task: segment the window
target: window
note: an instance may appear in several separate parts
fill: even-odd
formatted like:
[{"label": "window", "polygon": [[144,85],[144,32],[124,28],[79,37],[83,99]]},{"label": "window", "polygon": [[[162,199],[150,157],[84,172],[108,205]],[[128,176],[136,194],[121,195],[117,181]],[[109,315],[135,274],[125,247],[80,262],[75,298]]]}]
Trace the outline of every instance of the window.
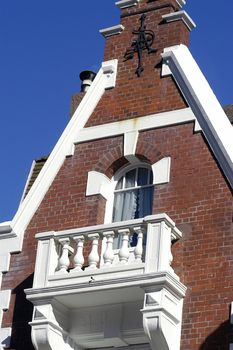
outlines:
[{"label": "window", "polygon": [[124,174],[120,176],[115,187],[114,195],[113,212],[112,221],[114,222],[127,220],[139,218],[143,217],[152,213],[153,188],[153,175],[152,171],[150,167],[145,165],[135,168],[126,170]]}]

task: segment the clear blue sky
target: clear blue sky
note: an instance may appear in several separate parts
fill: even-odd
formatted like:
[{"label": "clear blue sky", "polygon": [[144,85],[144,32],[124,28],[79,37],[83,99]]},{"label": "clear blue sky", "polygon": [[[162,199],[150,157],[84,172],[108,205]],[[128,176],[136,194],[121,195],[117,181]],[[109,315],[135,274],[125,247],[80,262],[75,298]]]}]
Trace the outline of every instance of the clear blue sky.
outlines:
[{"label": "clear blue sky", "polygon": [[[18,1],[6,0],[0,0],[0,157],[1,161],[0,182],[0,221],[10,220],[14,215],[18,205],[32,160],[48,154],[51,150],[62,132],[68,120],[71,95],[80,90],[79,73],[86,69],[98,70],[103,58],[104,40],[98,32],[99,29],[111,26],[119,23],[119,10],[114,6],[115,0],[67,0],[22,0]],[[233,5],[232,0],[222,0],[218,3],[211,0],[187,0],[187,4],[184,8],[198,25],[191,35],[191,50],[222,105],[233,103],[232,85],[233,81],[233,23],[232,19]]]}]

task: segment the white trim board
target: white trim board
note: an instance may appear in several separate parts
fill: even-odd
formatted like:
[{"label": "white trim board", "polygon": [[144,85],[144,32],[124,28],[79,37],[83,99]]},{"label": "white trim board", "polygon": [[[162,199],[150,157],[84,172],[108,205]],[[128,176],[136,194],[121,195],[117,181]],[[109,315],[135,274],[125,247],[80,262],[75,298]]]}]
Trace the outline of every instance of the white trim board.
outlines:
[{"label": "white trim board", "polygon": [[229,182],[230,185],[233,189],[233,129],[231,124],[203,74],[191,54],[188,48],[184,45],[180,45],[164,49],[163,58],[163,68],[162,72],[163,76],[171,75],[172,74],[186,100],[191,108],[199,123],[207,141],[224,173]]},{"label": "white trim board", "polygon": [[77,143],[89,141],[96,139],[104,138],[108,137],[121,135],[137,131],[141,131],[159,128],[169,126],[182,124],[190,122],[195,122],[195,131],[200,131],[200,127],[197,121],[195,116],[190,108],[182,109],[166,112],[135,118],[117,122],[100,125],[92,127],[85,128],[80,131],[78,136]]}]

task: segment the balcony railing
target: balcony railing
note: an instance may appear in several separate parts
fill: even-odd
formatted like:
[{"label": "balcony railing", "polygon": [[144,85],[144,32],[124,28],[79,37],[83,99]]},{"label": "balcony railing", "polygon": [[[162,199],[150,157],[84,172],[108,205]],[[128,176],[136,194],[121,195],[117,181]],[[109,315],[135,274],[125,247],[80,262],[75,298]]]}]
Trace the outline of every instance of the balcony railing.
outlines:
[{"label": "balcony railing", "polygon": [[38,244],[37,256],[34,283],[33,288],[37,288],[54,286],[80,282],[89,280],[90,281],[103,278],[117,278],[128,275],[166,271],[173,272],[171,265],[172,260],[171,247],[172,241],[181,238],[181,233],[175,226],[174,222],[165,214],[159,214],[139,219],[127,221],[68,230],[56,232],[49,232],[37,234]]}]

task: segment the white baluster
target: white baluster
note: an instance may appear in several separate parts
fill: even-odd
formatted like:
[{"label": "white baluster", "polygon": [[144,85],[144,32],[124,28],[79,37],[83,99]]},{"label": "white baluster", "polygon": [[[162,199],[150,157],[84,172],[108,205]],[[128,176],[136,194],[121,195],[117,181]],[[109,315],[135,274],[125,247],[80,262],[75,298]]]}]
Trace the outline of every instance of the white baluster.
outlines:
[{"label": "white baluster", "polygon": [[61,255],[58,261],[58,271],[55,273],[67,273],[68,268],[70,263],[69,257],[69,253],[70,247],[69,248],[70,240],[69,238],[68,238],[63,238],[59,239],[59,241],[60,245],[61,243],[62,249]]},{"label": "white baluster", "polygon": [[96,269],[99,261],[98,244],[99,238],[99,234],[95,233],[93,234],[89,234],[88,237],[92,242],[91,252],[90,253],[88,258],[89,264],[88,270],[89,269]]},{"label": "white baluster", "polygon": [[142,262],[143,246],[143,231],[141,227],[136,227],[135,226],[134,231],[137,235],[137,244],[134,250],[135,260],[135,262],[139,262],[138,263]]},{"label": "white baluster", "polygon": [[122,237],[121,239],[122,243],[122,246],[119,252],[119,260],[121,264],[126,264],[128,261],[130,253],[129,252],[129,236],[130,232],[129,229],[122,229],[118,231],[119,235],[123,236]]},{"label": "white baluster", "polygon": [[110,231],[106,232],[102,235],[107,238],[106,245],[106,249],[103,256],[104,261],[104,265],[107,266],[111,266],[113,262],[114,258],[113,246],[114,232],[115,231]]},{"label": "white baluster", "polygon": [[73,273],[74,272],[84,271],[82,269],[84,262],[83,250],[84,240],[84,236],[82,235],[78,236],[74,236],[73,238],[75,241],[77,246],[77,250],[76,255],[75,255],[73,260],[74,264],[74,269],[70,271]]}]

